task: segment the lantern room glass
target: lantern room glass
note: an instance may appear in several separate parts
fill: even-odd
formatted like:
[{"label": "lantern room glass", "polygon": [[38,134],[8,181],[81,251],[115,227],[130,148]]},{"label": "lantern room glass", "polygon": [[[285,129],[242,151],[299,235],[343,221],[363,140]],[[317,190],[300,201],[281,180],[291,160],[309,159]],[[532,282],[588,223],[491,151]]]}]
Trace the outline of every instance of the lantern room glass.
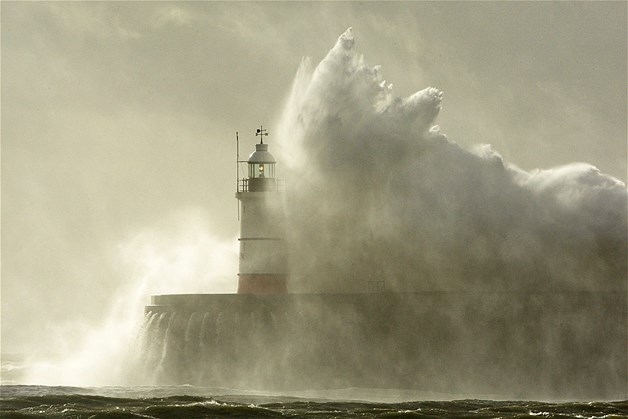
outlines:
[{"label": "lantern room glass", "polygon": [[248,166],[249,174],[249,178],[275,178],[275,163],[249,163]]}]

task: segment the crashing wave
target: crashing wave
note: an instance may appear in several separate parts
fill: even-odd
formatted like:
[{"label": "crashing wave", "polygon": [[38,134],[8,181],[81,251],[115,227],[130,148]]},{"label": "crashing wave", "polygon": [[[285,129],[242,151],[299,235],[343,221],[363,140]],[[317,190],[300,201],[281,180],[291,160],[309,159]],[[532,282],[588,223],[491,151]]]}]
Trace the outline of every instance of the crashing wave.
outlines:
[{"label": "crashing wave", "polygon": [[309,59],[303,60],[278,129],[291,187],[288,201],[290,256],[293,290],[360,291],[368,281],[384,281],[388,290],[446,290],[493,289],[510,290],[561,287],[571,289],[612,289],[626,287],[626,189],[623,183],[587,164],[573,164],[548,170],[522,171],[486,145],[467,151],[441,133],[435,122],[441,109],[442,92],[430,86],[405,98],[396,97],[378,65],[370,68],[356,51],[352,28],[348,29],[314,70]]}]

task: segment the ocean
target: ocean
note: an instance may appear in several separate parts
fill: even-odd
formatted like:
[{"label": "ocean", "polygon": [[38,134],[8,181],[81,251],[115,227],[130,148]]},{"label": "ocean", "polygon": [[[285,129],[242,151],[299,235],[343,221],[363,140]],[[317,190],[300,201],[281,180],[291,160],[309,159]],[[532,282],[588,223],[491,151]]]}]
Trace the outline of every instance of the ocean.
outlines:
[{"label": "ocean", "polygon": [[412,392],[370,389],[349,389],[279,394],[270,394],[232,389],[183,386],[151,387],[75,387],[20,385],[1,385],[0,390],[0,418],[220,418],[224,417],[263,418],[465,418],[527,418],[531,417],[552,418],[628,418],[628,401],[550,402],[528,401],[502,401],[467,399],[444,401],[380,401],[411,397]]}]

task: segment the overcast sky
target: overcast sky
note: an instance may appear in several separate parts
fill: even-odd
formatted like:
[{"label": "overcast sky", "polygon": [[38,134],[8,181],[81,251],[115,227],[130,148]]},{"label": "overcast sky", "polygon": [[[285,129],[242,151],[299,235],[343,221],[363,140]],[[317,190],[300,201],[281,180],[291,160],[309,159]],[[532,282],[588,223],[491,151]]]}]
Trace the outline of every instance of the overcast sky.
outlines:
[{"label": "overcast sky", "polygon": [[[313,3],[17,2],[1,2],[2,258],[2,352],[34,351],[45,341],[58,346],[59,335],[95,324],[110,310],[111,302],[138,274],[133,259],[146,243],[160,243],[154,255],[172,257],[170,245],[182,246],[189,242],[232,249],[211,257],[230,259],[215,271],[203,261],[203,273],[188,292],[235,291],[238,225],[235,198],[235,132],[240,131],[241,154],[246,155],[253,149],[255,128],[262,124],[269,127],[272,152],[273,130],[302,57],[310,56],[316,64],[350,25],[354,28],[356,47],[369,65],[382,65],[382,73],[400,97],[432,85],[444,91],[443,109],[438,121],[444,134],[465,147],[488,142],[508,161],[528,171],[583,160],[626,182],[626,131],[626,2],[390,2]],[[147,294],[172,290],[163,284],[146,290]],[[174,270],[170,281],[180,281]]]}]

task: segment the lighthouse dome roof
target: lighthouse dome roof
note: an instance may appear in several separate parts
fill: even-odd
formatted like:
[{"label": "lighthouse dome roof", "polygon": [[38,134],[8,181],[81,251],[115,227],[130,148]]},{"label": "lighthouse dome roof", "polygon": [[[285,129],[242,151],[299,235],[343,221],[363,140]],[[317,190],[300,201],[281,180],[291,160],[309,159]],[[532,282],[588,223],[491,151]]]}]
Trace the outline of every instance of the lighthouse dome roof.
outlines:
[{"label": "lighthouse dome roof", "polygon": [[256,150],[250,155],[248,159],[248,163],[276,163],[276,161],[272,154],[268,150],[268,144],[259,143],[261,144],[256,144]]}]

